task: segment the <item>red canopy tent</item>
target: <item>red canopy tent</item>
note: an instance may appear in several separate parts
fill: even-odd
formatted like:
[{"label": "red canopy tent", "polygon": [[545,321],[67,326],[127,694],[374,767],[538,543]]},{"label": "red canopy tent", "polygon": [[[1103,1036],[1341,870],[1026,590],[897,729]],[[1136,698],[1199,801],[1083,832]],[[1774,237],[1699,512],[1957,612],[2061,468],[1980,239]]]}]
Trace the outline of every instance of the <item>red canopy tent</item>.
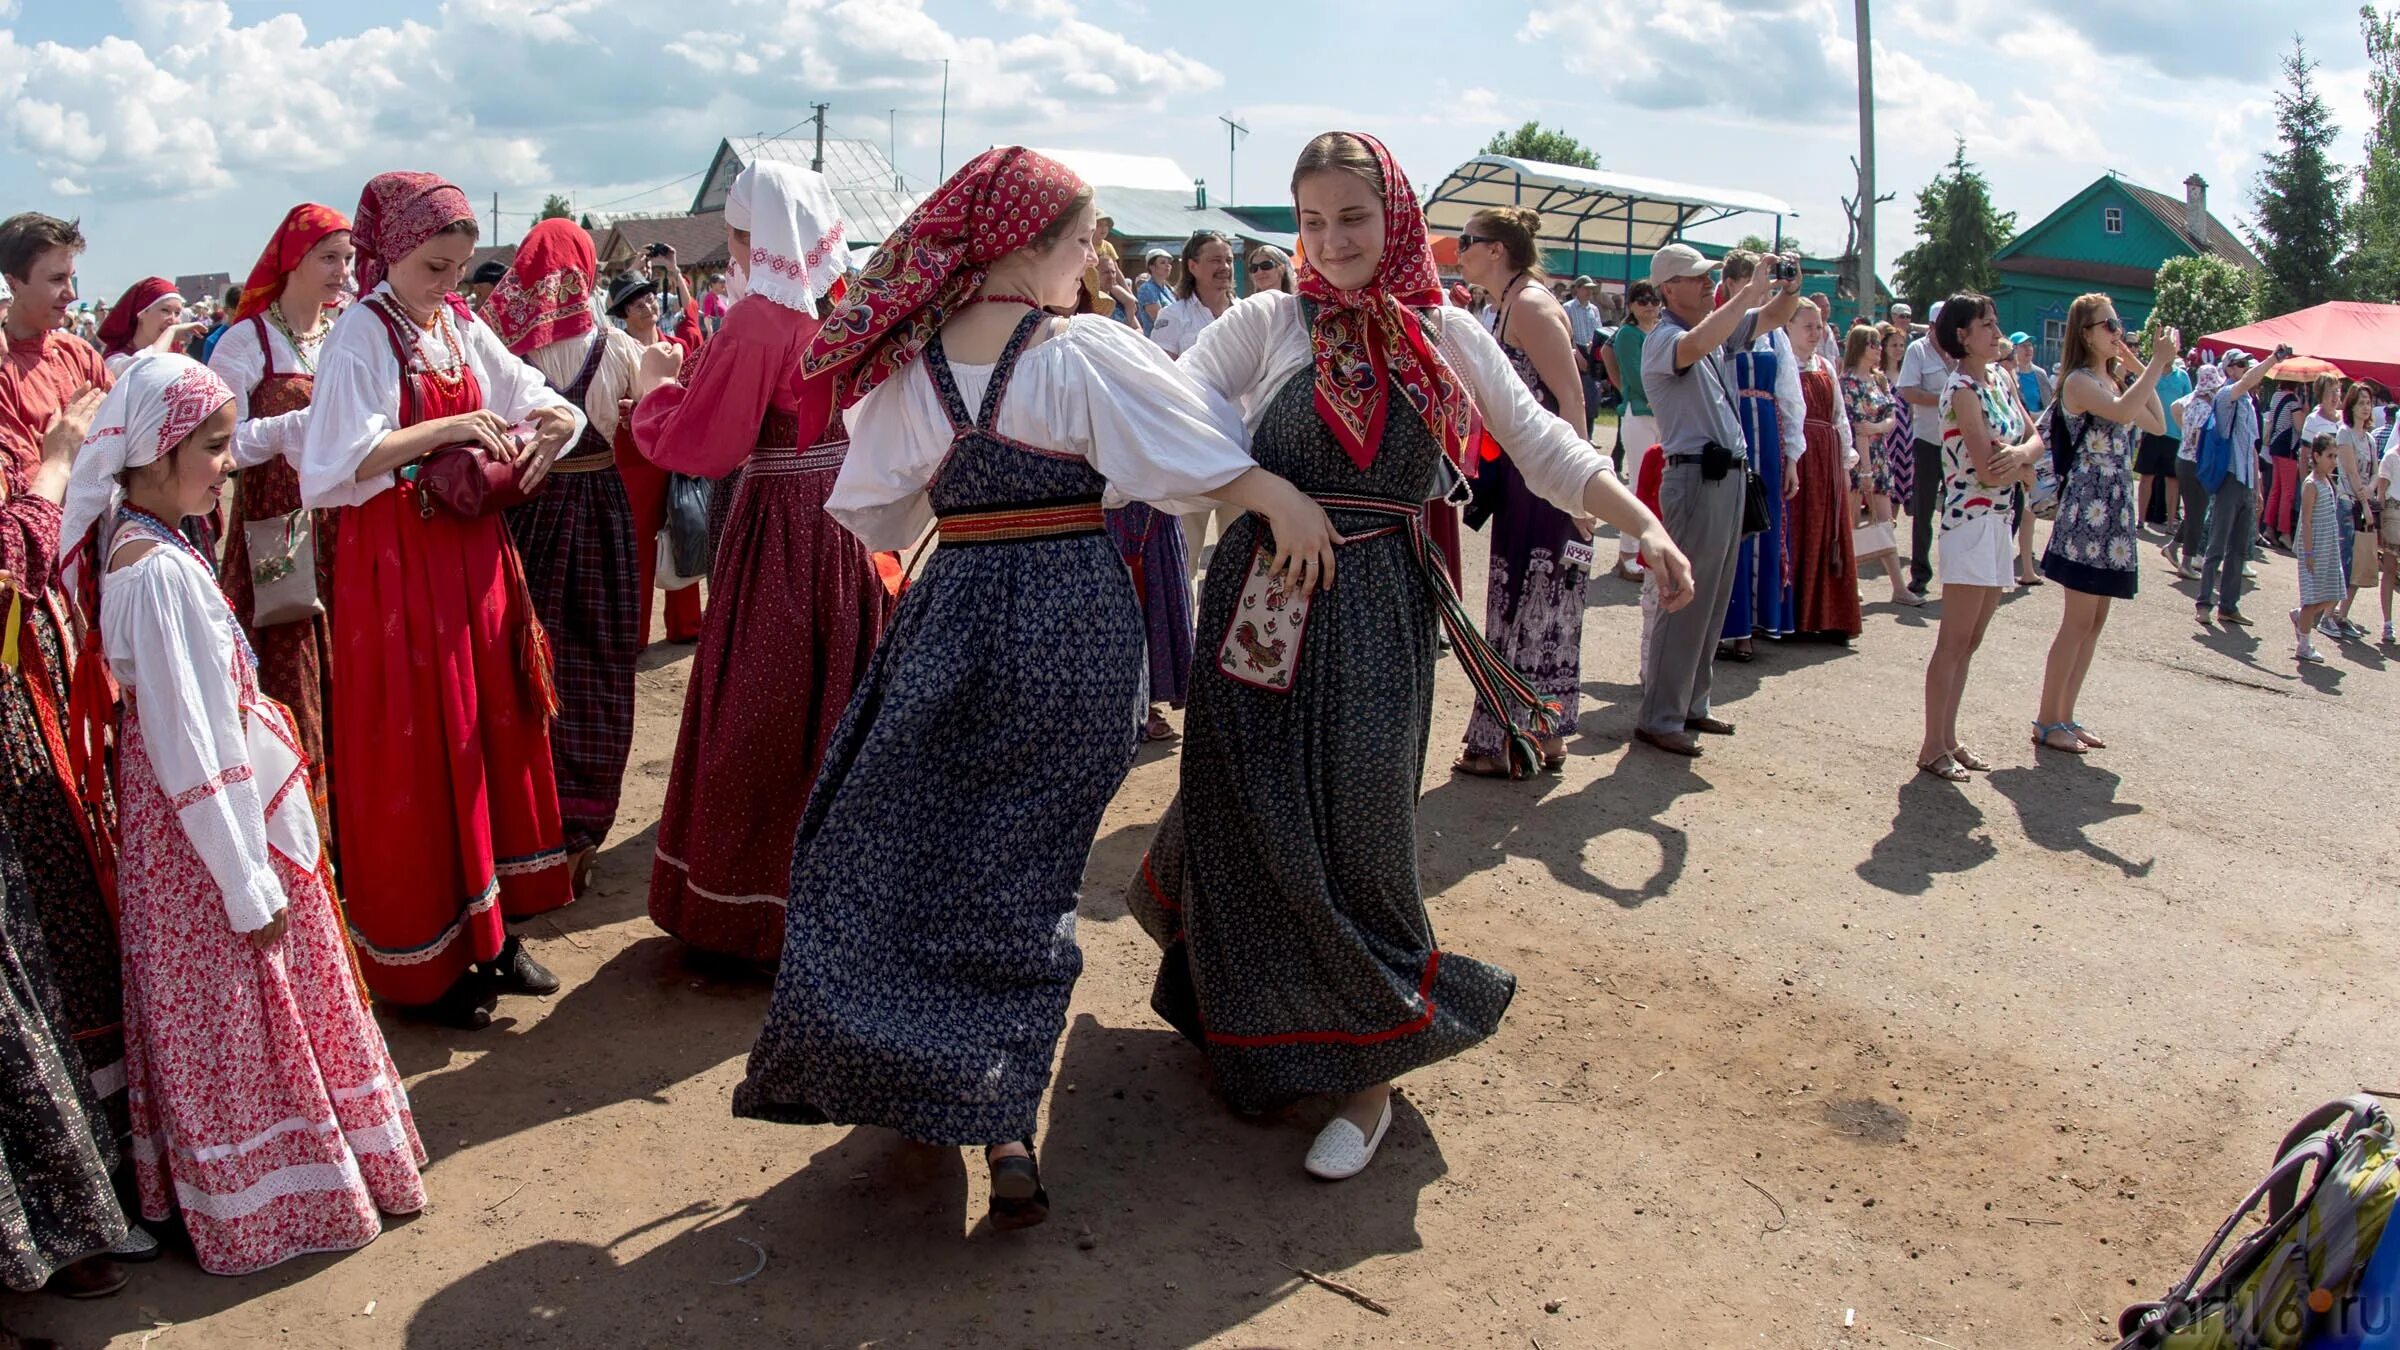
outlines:
[{"label": "red canopy tent", "polygon": [[2400,390],[2400,305],[2334,301],[2201,338],[2196,344],[2213,358],[2234,346],[2261,358],[2280,344],[2289,344],[2296,354],[2324,358],[2352,377],[2375,381],[2388,390]]}]

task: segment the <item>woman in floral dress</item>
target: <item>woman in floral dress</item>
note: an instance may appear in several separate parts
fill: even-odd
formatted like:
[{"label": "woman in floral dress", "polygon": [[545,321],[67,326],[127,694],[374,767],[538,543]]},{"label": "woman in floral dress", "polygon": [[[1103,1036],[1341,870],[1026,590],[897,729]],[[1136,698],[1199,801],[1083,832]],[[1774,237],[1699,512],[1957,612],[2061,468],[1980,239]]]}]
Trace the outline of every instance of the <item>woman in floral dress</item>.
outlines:
[{"label": "woman in floral dress", "polygon": [[2058,402],[2072,451],[2041,570],[2067,592],[2060,626],[2049,651],[2034,741],[2042,747],[2077,754],[2106,746],[2075,719],[2076,704],[2112,600],[2133,598],[2138,578],[2138,512],[2134,497],[2133,460],[2139,432],[2163,434],[2166,418],[2155,388],[2180,351],[2179,334],[2171,328],[2158,333],[2150,360],[2128,386],[2119,375],[2139,362],[2108,295],[2093,292],[2078,298],[2070,309],[2062,363],[2067,372]]},{"label": "woman in floral dress", "polygon": [[1876,327],[1862,325],[1852,328],[1845,342],[1841,394],[1860,459],[1851,477],[1851,519],[1855,522],[1863,512],[1868,523],[1856,530],[1854,545],[1858,573],[1862,576],[1871,564],[1880,562],[1889,577],[1894,605],[1919,606],[1924,601],[1907,588],[1893,530],[1893,456],[1886,437],[1900,425],[1898,409],[1906,408],[1893,394],[1883,367],[1881,338]]}]

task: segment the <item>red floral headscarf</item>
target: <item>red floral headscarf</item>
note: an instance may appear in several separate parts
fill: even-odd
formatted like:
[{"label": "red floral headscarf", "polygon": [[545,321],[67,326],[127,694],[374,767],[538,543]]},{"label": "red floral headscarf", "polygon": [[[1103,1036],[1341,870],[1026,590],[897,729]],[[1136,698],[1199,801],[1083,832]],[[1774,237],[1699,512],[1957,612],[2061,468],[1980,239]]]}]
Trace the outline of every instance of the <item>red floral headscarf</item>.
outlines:
[{"label": "red floral headscarf", "polygon": [[385,278],[390,266],[410,254],[453,224],[475,219],[472,206],[461,190],[431,173],[393,172],[377,176],[366,185],[354,216],[353,242],[357,250],[357,279],[362,297]]},{"label": "red floral headscarf", "polygon": [[811,342],[803,362],[808,376],[836,373],[838,402],[845,408],[912,363],[941,325],[980,287],[992,263],[1029,244],[1064,212],[1086,186],[1070,169],[1022,147],[998,147],[972,159],[921,204],[873,256],[847,296]]},{"label": "red floral headscarf", "polygon": [[1348,292],[1331,286],[1304,255],[1298,269],[1298,294],[1318,304],[1311,334],[1317,410],[1353,462],[1363,469],[1371,465],[1382,437],[1392,387],[1397,384],[1453,462],[1465,465],[1473,435],[1472,398],[1435,349],[1415,310],[1442,306],[1445,302],[1421,208],[1407,179],[1380,140],[1352,132],[1373,153],[1383,179],[1384,248],[1374,277],[1367,287]]},{"label": "red floral headscarf", "polygon": [[164,278],[153,276],[136,281],[115,303],[96,334],[105,355],[118,355],[130,350],[141,315],[160,302],[178,293],[174,283]]},{"label": "red floral headscarf", "polygon": [[495,286],[484,306],[484,318],[513,353],[523,356],[539,348],[591,332],[598,323],[591,301],[596,283],[596,256],[590,235],[571,220],[555,218],[537,223],[524,237],[506,274]]},{"label": "red floral headscarf", "polygon": [[283,292],[289,273],[328,235],[351,230],[349,219],[330,207],[309,203],[293,207],[285,216],[249,274],[230,322],[239,322],[264,312]]}]

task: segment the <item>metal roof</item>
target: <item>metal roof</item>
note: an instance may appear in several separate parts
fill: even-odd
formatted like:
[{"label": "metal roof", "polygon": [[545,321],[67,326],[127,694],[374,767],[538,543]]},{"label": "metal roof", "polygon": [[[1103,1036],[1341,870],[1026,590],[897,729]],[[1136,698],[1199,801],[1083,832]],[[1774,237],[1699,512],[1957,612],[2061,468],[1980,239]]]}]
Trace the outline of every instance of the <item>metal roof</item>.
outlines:
[{"label": "metal roof", "polygon": [[[824,172],[852,239],[879,241],[894,233],[921,199],[921,194],[907,191],[882,148],[867,140],[828,138],[824,143]],[[723,140],[702,180],[692,208],[694,214],[721,211],[733,181],[744,167],[754,162],[775,161],[810,168],[815,156],[815,137],[750,137],[731,137]]]},{"label": "metal roof", "polygon": [[1425,211],[1429,228],[1442,233],[1460,230],[1476,212],[1492,207],[1522,205],[1541,212],[1540,245],[1564,249],[1613,247],[1638,252],[1655,250],[1692,228],[1750,212],[1790,218],[1798,214],[1788,203],[1765,195],[1490,155],[1472,158],[1452,171],[1427,197]]},{"label": "metal roof", "polygon": [[1219,207],[1197,207],[1194,193],[1094,185],[1094,201],[1100,213],[1111,217],[1113,236],[1144,242],[1180,244],[1198,231],[1211,230],[1236,238],[1276,244],[1289,250],[1294,236],[1259,230]]}]

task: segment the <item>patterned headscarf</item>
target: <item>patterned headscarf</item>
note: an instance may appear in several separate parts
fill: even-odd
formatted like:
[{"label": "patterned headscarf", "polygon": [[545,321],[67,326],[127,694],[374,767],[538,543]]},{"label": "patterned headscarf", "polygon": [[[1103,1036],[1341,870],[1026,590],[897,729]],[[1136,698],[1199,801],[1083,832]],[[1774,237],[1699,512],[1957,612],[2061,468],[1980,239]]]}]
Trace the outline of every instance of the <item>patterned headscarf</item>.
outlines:
[{"label": "patterned headscarf", "polygon": [[1356,291],[1337,290],[1304,255],[1297,270],[1298,293],[1318,305],[1311,333],[1316,409],[1350,459],[1363,470],[1373,463],[1385,427],[1391,389],[1397,384],[1453,463],[1465,465],[1473,437],[1472,397],[1435,350],[1415,311],[1445,304],[1421,207],[1404,173],[1379,140],[1353,132],[1374,156],[1383,178],[1384,248],[1370,285]]},{"label": "patterned headscarf", "polygon": [[2217,364],[2202,364],[2195,375],[2193,391],[2187,398],[2182,416],[2183,429],[2186,437],[2196,445],[2212,413],[2214,398],[2227,382],[2224,371]]},{"label": "patterned headscarf", "polygon": [[349,219],[330,207],[310,202],[293,207],[285,216],[249,274],[229,322],[239,322],[264,312],[283,292],[289,273],[328,235],[351,230]]},{"label": "patterned headscarf", "polygon": [[814,319],[818,300],[847,270],[846,225],[824,174],[778,162],[764,162],[745,167],[729,191],[725,212],[727,225],[750,235],[751,247],[746,263],[747,292]]},{"label": "patterned headscarf", "polygon": [[484,304],[483,316],[510,350],[521,357],[547,345],[589,333],[599,325],[593,302],[597,278],[596,254],[589,234],[571,220],[555,218],[538,222],[523,238],[509,267]]},{"label": "patterned headscarf", "polygon": [[174,283],[164,278],[152,276],[135,282],[115,303],[96,334],[106,356],[129,352],[141,316],[157,305],[178,294]]},{"label": "patterned headscarf", "polygon": [[471,204],[461,190],[433,174],[417,172],[390,172],[375,177],[366,185],[354,216],[353,242],[357,250],[357,279],[361,296],[368,294],[384,279],[390,267],[455,223],[475,219]]},{"label": "patterned headscarf", "polygon": [[226,384],[205,365],[175,353],[142,353],[119,374],[95,417],[75,461],[64,505],[60,540],[71,550],[88,529],[113,511],[119,494],[119,477],[124,471],[150,464],[173,449],[234,396]]},{"label": "patterned headscarf", "polygon": [[992,263],[1029,244],[1065,211],[1086,185],[1069,169],[1024,147],[997,147],[972,159],[920,205],[874,255],[845,300],[814,337],[804,359],[804,371],[813,376],[837,371],[837,400],[845,408],[912,363],[944,322],[980,287]]}]

